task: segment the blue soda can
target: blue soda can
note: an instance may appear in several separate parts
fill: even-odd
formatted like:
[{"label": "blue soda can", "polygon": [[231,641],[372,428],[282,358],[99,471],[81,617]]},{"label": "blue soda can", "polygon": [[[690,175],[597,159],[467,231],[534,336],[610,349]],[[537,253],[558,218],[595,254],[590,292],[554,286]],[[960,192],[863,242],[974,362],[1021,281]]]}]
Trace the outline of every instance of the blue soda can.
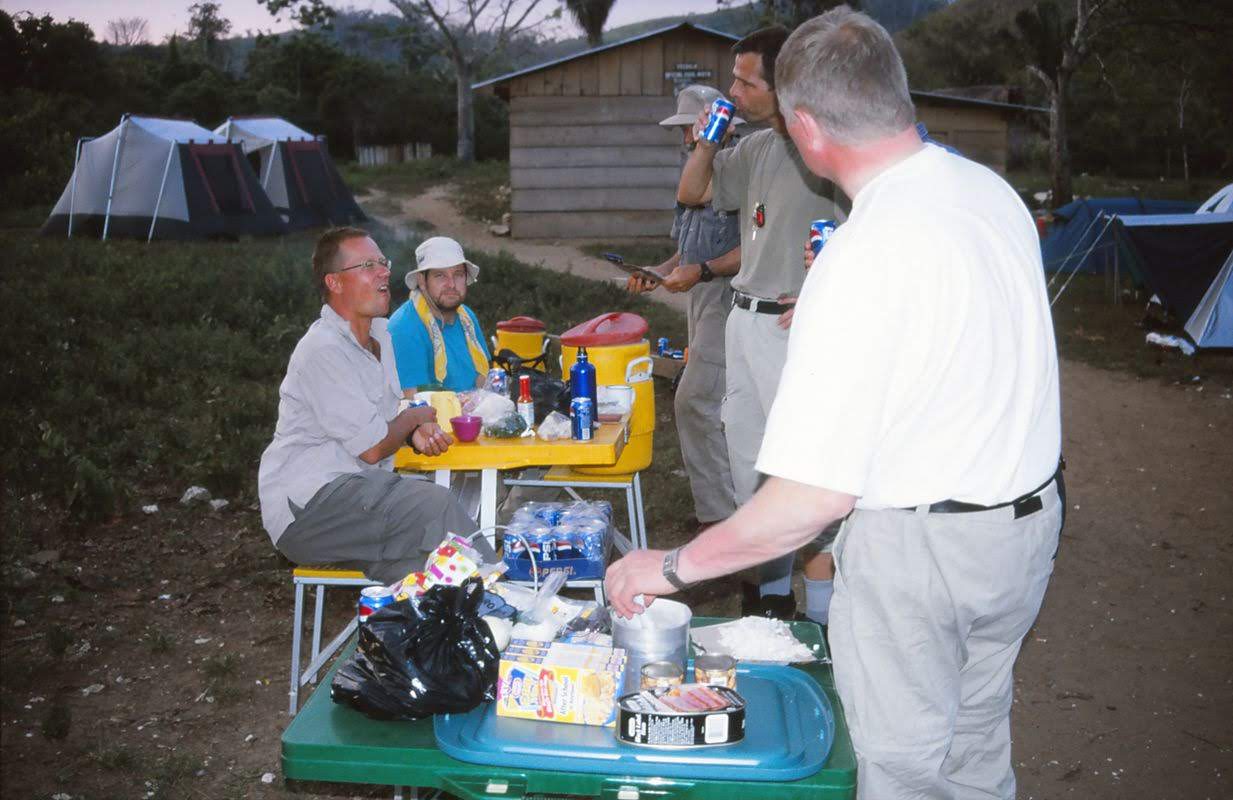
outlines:
[{"label": "blue soda can", "polygon": [[657,355],[663,356],[668,349],[669,345],[669,341],[668,337],[659,337],[657,340],[656,347]]},{"label": "blue soda can", "polygon": [[811,249],[815,258],[817,257],[826,243],[834,232],[837,226],[834,220],[821,219],[812,221],[810,224],[809,241]]},{"label": "blue soda can", "polygon": [[573,440],[586,441],[591,440],[593,435],[592,431],[594,416],[594,405],[589,397],[582,396],[573,398],[570,404],[572,435]]},{"label": "blue soda can", "polygon": [[721,142],[735,112],[735,105],[723,99],[715,99],[712,104],[709,118],[699,137],[706,141],[717,144]]},{"label": "blue soda can", "polygon": [[394,593],[390,588],[383,586],[370,586],[361,590],[358,606],[358,614],[360,622],[364,622],[370,615],[381,608],[394,603]]},{"label": "blue soda can", "polygon": [[508,377],[506,371],[498,367],[494,367],[489,370],[487,383],[490,385],[492,391],[499,394],[504,395],[508,395]]}]

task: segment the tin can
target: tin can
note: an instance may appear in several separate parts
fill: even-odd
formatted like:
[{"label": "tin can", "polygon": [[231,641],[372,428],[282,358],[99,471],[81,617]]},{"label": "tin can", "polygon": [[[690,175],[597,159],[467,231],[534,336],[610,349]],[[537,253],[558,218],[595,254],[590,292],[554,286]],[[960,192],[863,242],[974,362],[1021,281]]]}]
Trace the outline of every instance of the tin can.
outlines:
[{"label": "tin can", "polygon": [[731,689],[736,689],[736,660],[727,654],[700,654],[694,658],[694,682],[700,684],[724,686]]},{"label": "tin can", "polygon": [[810,222],[809,239],[810,246],[815,258],[818,256],[824,246],[836,229],[836,224],[834,220],[821,219]]},{"label": "tin can", "polygon": [[588,441],[593,438],[594,405],[589,397],[574,397],[570,404],[572,435],[573,440]]},{"label": "tin can", "polygon": [[717,99],[711,104],[710,116],[699,137],[708,142],[717,144],[721,142],[735,112],[735,105],[723,99]]},{"label": "tin can", "polygon": [[427,401],[416,399],[408,399],[404,398],[399,401],[399,413],[411,408],[424,407],[429,405]]},{"label": "tin can", "polygon": [[669,341],[668,337],[658,337],[656,344],[656,355],[663,356],[669,348]]},{"label": "tin can", "polygon": [[671,661],[654,661],[646,664],[641,668],[640,686],[641,690],[669,689],[683,684],[684,675],[681,666]]},{"label": "tin can", "polygon": [[390,588],[383,586],[371,586],[362,589],[358,603],[358,614],[360,622],[364,622],[370,615],[381,608],[392,604],[395,600],[394,593]]},{"label": "tin can", "polygon": [[508,395],[508,376],[504,369],[498,367],[494,367],[489,370],[486,383],[489,385],[491,391],[503,395]]}]

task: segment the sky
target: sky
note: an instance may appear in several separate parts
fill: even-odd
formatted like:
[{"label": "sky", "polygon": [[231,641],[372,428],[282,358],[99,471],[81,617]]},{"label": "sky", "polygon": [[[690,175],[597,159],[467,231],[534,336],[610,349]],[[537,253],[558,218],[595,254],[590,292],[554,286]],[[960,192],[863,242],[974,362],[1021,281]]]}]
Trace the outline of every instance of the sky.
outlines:
[{"label": "sky", "polygon": [[[0,7],[10,13],[29,11],[37,15],[49,14],[58,21],[66,21],[71,18],[88,23],[93,29],[98,40],[106,38],[106,21],[118,18],[141,17],[148,21],[151,40],[157,42],[174,31],[182,31],[187,27],[188,17],[187,7],[197,0],[166,1],[160,0],[0,0]],[[673,14],[706,13],[716,10],[716,0],[674,0],[669,4],[656,0],[616,0],[606,27],[615,27],[632,22]],[[216,0],[220,5],[222,15],[232,22],[232,35],[241,35],[249,31],[284,31],[293,27],[284,14],[281,20],[274,18],[255,0]],[[385,13],[394,10],[386,0],[345,0],[334,5]],[[559,25],[560,35],[566,37],[579,35],[579,31],[569,22]]]}]

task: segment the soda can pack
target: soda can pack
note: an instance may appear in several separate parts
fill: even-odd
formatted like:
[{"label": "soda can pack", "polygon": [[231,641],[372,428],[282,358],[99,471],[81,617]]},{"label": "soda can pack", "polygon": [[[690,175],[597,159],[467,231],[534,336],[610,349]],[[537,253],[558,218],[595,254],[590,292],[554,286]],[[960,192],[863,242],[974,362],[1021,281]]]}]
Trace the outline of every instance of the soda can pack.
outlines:
[{"label": "soda can pack", "polygon": [[594,405],[590,397],[574,397],[570,404],[570,412],[572,432],[572,438],[576,440],[585,441],[591,440],[593,435]]},{"label": "soda can pack", "polygon": [[701,139],[711,143],[718,144],[722,142],[725,133],[734,115],[735,107],[732,103],[722,99],[715,99],[712,104],[709,119],[700,134]]},{"label": "soda can pack", "polygon": [[826,243],[834,232],[837,226],[834,220],[822,219],[810,222],[809,241],[812,252],[815,258],[817,257]]},{"label": "soda can pack", "polygon": [[370,586],[362,589],[358,603],[358,615],[361,622],[365,621],[367,617],[379,609],[395,602],[394,592],[389,588],[384,586]]}]

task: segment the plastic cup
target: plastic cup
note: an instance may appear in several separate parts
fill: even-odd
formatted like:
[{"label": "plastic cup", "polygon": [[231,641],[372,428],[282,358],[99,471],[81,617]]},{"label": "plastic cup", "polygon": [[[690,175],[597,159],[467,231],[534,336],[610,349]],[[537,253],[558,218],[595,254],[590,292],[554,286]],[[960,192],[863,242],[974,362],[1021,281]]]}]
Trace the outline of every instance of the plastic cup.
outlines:
[{"label": "plastic cup", "polygon": [[462,442],[472,442],[478,437],[482,426],[482,418],[478,416],[465,415],[450,418],[450,423],[452,427],[455,438]]}]

